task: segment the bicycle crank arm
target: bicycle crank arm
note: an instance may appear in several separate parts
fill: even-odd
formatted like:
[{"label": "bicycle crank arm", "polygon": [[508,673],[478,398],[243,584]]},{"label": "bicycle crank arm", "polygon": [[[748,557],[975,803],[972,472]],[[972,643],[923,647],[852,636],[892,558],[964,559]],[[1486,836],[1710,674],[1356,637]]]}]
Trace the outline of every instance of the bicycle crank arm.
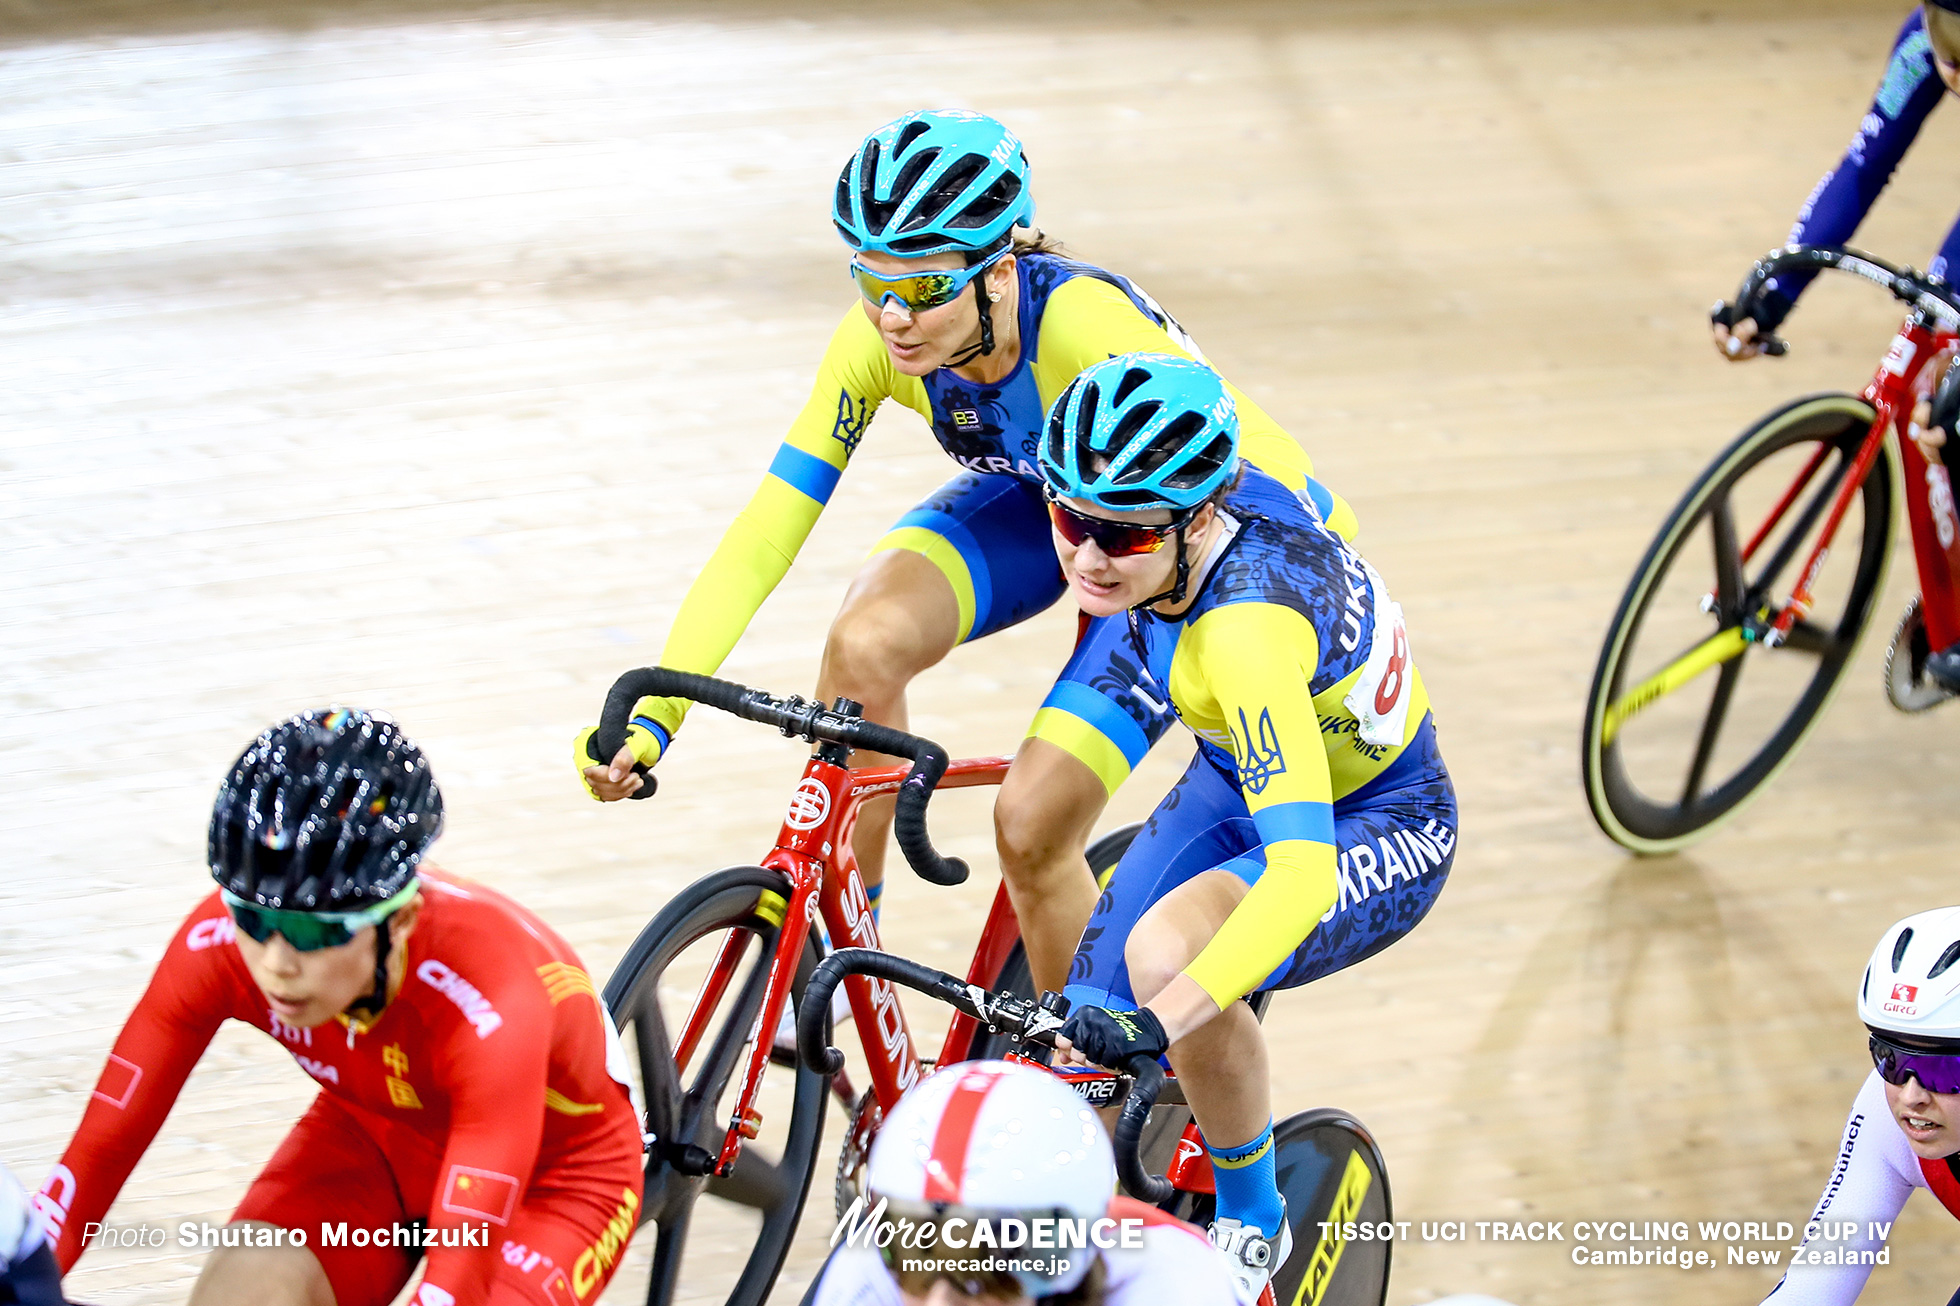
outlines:
[{"label": "bicycle crank arm", "polygon": [[1708,670],[1741,655],[1753,641],[1749,628],[1738,625],[1717,632],[1623,695],[1606,709],[1601,736],[1602,744],[1610,744],[1626,721],[1667,695],[1681,688]]}]

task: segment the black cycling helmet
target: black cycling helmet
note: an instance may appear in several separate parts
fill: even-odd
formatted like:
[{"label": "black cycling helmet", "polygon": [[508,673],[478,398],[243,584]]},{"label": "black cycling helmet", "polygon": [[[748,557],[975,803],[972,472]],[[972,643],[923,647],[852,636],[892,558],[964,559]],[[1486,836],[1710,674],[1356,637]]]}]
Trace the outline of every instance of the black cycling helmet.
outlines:
[{"label": "black cycling helmet", "polygon": [[354,911],[389,901],[408,886],[420,858],[442,830],[442,799],[422,752],[391,719],[353,709],[333,707],[300,714],[265,731],[239,756],[219,790],[209,827],[208,862],[215,881],[235,897],[270,909],[329,912]]}]

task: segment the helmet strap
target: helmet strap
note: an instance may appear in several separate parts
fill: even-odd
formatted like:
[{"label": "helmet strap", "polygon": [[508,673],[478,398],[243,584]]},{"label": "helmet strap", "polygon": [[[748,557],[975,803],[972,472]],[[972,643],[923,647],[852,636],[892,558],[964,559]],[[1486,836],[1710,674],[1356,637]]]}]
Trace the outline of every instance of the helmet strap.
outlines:
[{"label": "helmet strap", "polygon": [[369,1013],[370,1019],[378,1017],[388,1001],[387,988],[387,962],[391,952],[390,919],[385,917],[375,924],[376,944],[375,984],[370,993],[351,1004],[349,1010],[359,1010]]},{"label": "helmet strap", "polygon": [[1189,518],[1180,522],[1175,533],[1176,545],[1174,581],[1171,588],[1132,605],[1132,609],[1148,609],[1161,602],[1168,602],[1173,605],[1182,603],[1186,596],[1190,573],[1186,534]]},{"label": "helmet strap", "polygon": [[979,314],[980,336],[979,341],[948,361],[943,366],[953,368],[965,365],[977,357],[992,355],[995,348],[995,337],[991,320],[990,303],[984,284],[986,277],[982,275],[974,278],[973,282]]},{"label": "helmet strap", "polygon": [[986,274],[974,278],[974,289],[979,312],[981,339],[979,347],[980,354],[984,356],[991,355],[995,348],[995,341],[991,313],[991,302],[985,287]]}]

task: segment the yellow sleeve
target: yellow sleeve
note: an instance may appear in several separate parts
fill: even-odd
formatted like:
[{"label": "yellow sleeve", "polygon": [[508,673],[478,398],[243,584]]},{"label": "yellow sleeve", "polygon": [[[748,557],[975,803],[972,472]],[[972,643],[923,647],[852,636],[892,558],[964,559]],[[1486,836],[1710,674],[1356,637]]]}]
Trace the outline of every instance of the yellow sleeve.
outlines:
[{"label": "yellow sleeve", "polygon": [[[1118,287],[1098,277],[1083,275],[1071,279],[1054,289],[1042,314],[1039,357],[1033,366],[1044,403],[1051,404],[1081,370],[1126,352],[1156,352],[1191,358],[1199,355],[1139,310]],[[1312,472],[1312,462],[1303,447],[1270,416],[1227,380],[1240,417],[1242,453],[1248,461],[1295,491],[1302,489]]]},{"label": "yellow sleeve", "polygon": [[1185,971],[1222,1008],[1252,990],[1299,946],[1338,898],[1331,778],[1310,687],[1319,652],[1314,630],[1304,615],[1278,604],[1247,602],[1224,605],[1201,616],[1186,632],[1177,650],[1216,707],[1232,742],[1241,790],[1264,848],[1265,868],[1246,896]]},{"label": "yellow sleeve", "polygon": [[[714,673],[788,569],[823,510],[876,410],[895,388],[896,375],[877,332],[857,305],[852,306],[830,339],[809,399],[791,426],[754,496],[726,531],[717,549],[689,588],[677,614],[661,656],[662,665],[703,675]],[[634,712],[670,737],[683,720],[688,702],[676,699],[642,699]]]}]

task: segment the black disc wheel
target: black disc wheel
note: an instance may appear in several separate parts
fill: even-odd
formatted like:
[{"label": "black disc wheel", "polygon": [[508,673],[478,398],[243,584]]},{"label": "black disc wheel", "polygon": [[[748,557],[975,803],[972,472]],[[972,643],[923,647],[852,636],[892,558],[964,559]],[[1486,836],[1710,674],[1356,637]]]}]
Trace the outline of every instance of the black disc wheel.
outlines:
[{"label": "black disc wheel", "polygon": [[1812,600],[1781,643],[1767,637],[1800,581],[1875,419],[1873,407],[1848,393],[1801,399],[1769,414],[1743,433],[1704,472],[1670,515],[1633,576],[1610,626],[1596,667],[1582,731],[1582,772],[1591,811],[1605,834],[1637,854],[1662,854],[1683,847],[1731,816],[1787,763],[1838,688],[1882,585],[1893,533],[1893,454],[1884,443],[1852,497],[1811,585]]},{"label": "black disc wheel", "polygon": [[[637,1077],[649,1142],[642,1220],[658,1227],[646,1299],[651,1306],[672,1302],[684,1280],[691,1300],[706,1300],[705,1287],[732,1306],[757,1306],[769,1295],[788,1249],[815,1169],[827,1097],[827,1078],[799,1067],[770,1064],[757,1105],[762,1120],[726,1176],[713,1174],[735,1105],[753,1029],[763,1001],[789,891],[783,875],[757,867],[739,867],[711,874],[680,892],[643,930],[606,986],[605,999]],[[791,989],[798,1002],[819,957],[811,940]],[[722,956],[733,958],[733,970],[717,994],[703,984]],[[678,1048],[697,1002],[705,1004],[692,1048]]]},{"label": "black disc wheel", "polygon": [[1366,1223],[1377,1225],[1394,1220],[1386,1167],[1373,1137],[1352,1115],[1328,1107],[1291,1115],[1274,1127],[1276,1173],[1293,1239],[1292,1252],[1274,1275],[1272,1286],[1276,1303],[1317,1303],[1321,1306],[1383,1306],[1389,1275],[1392,1241],[1346,1237],[1342,1225]]}]

